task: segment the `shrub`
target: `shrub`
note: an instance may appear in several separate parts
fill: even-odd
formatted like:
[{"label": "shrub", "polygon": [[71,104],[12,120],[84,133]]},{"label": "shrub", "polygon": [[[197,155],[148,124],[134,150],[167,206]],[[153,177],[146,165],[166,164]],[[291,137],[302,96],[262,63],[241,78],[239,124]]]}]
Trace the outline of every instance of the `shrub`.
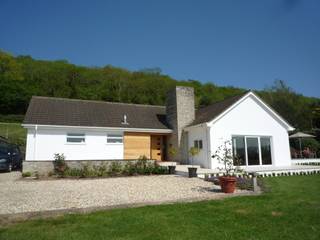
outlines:
[{"label": "shrub", "polygon": [[109,167],[108,172],[111,175],[116,176],[114,175],[119,175],[122,171],[122,165],[118,162],[112,162]]},{"label": "shrub", "polygon": [[160,166],[155,163],[153,168],[152,170],[152,174],[166,174],[168,173],[168,169],[166,167],[162,166]]},{"label": "shrub", "polygon": [[148,162],[148,160],[146,156],[140,156],[138,160],[137,159],[135,166],[136,164],[136,169],[138,174],[144,174],[146,170]]},{"label": "shrub", "polygon": [[86,178],[87,177],[94,177],[95,175],[95,173],[92,168],[91,170],[88,164],[84,164],[80,170],[80,177]]},{"label": "shrub", "polygon": [[108,169],[106,165],[104,164],[102,164],[98,166],[93,166],[93,170],[95,171],[97,176],[101,177],[103,176],[107,176],[108,174]]},{"label": "shrub", "polygon": [[124,166],[122,172],[123,174],[128,175],[133,175],[137,173],[137,169],[136,164],[135,164],[130,161],[128,161]]},{"label": "shrub", "polygon": [[114,176],[125,175],[129,176],[134,175],[160,174],[166,174],[168,171],[166,167],[159,166],[154,161],[150,161],[143,157],[136,161],[135,162],[129,161],[124,165],[118,162],[113,162],[108,166],[104,164],[99,165],[95,165],[91,167],[87,164],[82,165],[81,168],[69,168],[67,167],[63,173],[58,176],[62,177],[68,176],[73,177],[80,177],[82,178],[93,177]]},{"label": "shrub", "polygon": [[199,154],[199,149],[195,147],[191,147],[189,150],[189,154],[191,157],[191,165],[193,165],[194,157]]},{"label": "shrub", "polygon": [[242,190],[253,190],[253,183],[251,178],[244,178],[240,177],[242,178],[237,178],[236,187]]},{"label": "shrub", "polygon": [[65,171],[64,176],[79,177],[82,175],[82,170],[77,168],[69,168]]},{"label": "shrub", "polygon": [[32,173],[30,172],[23,172],[22,175],[22,177],[31,177]]},{"label": "shrub", "polygon": [[63,176],[68,166],[67,165],[65,161],[65,157],[63,153],[61,154],[58,153],[54,154],[54,159],[53,163],[54,167],[54,172],[60,176]]},{"label": "shrub", "polygon": [[171,156],[172,160],[177,154],[177,149],[171,146],[170,146],[168,152],[169,156]]}]

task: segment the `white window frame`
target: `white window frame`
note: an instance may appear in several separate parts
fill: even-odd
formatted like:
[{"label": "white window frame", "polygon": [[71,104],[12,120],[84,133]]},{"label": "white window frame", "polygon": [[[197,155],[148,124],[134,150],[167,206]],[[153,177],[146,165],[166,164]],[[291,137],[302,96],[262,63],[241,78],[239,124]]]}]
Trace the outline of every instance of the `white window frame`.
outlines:
[{"label": "white window frame", "polygon": [[[122,145],[123,143],[123,134],[119,133],[108,133],[106,139],[106,144],[111,145]],[[120,140],[122,141],[120,142],[108,142],[109,139]]]},{"label": "white window frame", "polygon": [[[202,139],[197,139],[199,140],[194,140],[193,143],[193,147],[197,148],[198,150],[202,150],[203,148],[203,143]],[[200,141],[201,143],[201,149],[200,146]]]},{"label": "white window frame", "polygon": [[[272,136],[258,135],[232,135],[231,139],[234,137],[242,137],[244,138],[245,152],[245,165],[241,165],[240,167],[248,167],[267,166],[272,166],[274,163],[273,153]],[[247,138],[257,138],[258,140],[259,159],[259,165],[248,165],[248,161],[247,142]],[[269,138],[270,140],[270,144],[271,164],[262,164],[262,158],[261,147],[261,143],[260,138]],[[232,152],[233,150],[233,141],[232,143]]]},{"label": "white window frame", "polygon": [[[67,144],[74,145],[72,144],[78,145],[82,145],[86,144],[86,137],[85,133],[67,133],[66,136],[66,144]],[[69,142],[68,139],[82,139],[85,141],[77,142]]]}]

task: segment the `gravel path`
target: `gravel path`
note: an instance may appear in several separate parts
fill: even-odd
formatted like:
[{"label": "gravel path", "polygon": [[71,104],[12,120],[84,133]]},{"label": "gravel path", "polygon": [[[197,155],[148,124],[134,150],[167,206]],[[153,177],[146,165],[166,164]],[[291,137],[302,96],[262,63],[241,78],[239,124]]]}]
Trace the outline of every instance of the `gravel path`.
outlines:
[{"label": "gravel path", "polygon": [[[6,214],[64,209],[98,207],[137,204],[147,204],[167,202],[181,201],[189,199],[213,199],[225,197],[227,195],[218,191],[219,187],[198,178],[189,178],[173,175],[163,175],[161,176],[149,176],[127,177],[99,179],[91,179],[69,180],[65,179],[57,180],[22,180],[0,181],[0,214]],[[246,191],[237,191],[236,195],[238,194],[247,193]]]}]

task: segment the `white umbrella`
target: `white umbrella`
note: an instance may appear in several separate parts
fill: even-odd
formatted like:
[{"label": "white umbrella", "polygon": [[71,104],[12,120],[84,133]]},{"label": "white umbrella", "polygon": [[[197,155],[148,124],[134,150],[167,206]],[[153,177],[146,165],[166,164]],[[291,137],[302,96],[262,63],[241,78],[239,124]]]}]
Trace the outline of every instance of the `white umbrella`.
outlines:
[{"label": "white umbrella", "polygon": [[308,134],[301,132],[297,132],[297,133],[290,135],[289,138],[297,138],[299,139],[300,153],[301,158],[302,156],[302,152],[301,139],[304,138],[315,138],[316,136],[309,134]]}]

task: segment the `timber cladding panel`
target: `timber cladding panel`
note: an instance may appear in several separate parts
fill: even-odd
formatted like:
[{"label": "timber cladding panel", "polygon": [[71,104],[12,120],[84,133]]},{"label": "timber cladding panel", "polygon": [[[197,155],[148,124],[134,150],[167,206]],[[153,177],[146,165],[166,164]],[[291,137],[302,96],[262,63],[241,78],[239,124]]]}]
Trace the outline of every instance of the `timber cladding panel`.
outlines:
[{"label": "timber cladding panel", "polygon": [[150,159],[151,141],[151,134],[147,133],[146,133],[124,132],[124,158],[127,159],[137,159],[141,156],[145,155],[146,157]]}]

